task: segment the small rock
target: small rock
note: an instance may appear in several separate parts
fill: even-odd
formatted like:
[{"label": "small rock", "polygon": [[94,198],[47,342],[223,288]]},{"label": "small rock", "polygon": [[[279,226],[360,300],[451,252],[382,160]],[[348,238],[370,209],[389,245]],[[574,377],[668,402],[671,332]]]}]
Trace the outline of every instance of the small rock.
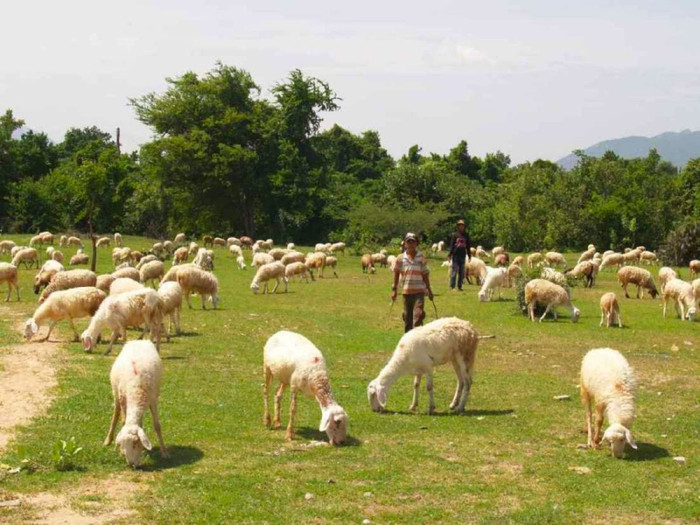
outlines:
[{"label": "small rock", "polygon": [[663,438],[666,438],[667,436],[667,434],[661,434],[662,439]]},{"label": "small rock", "polygon": [[370,492],[366,492],[362,495],[365,497],[369,497],[368,498],[373,496],[374,495]]},{"label": "small rock", "polygon": [[661,396],[662,394],[663,393],[659,391],[658,393],[657,391],[657,396]]},{"label": "small rock", "polygon": [[687,462],[686,458],[681,456],[678,456],[673,458],[673,460],[679,465],[686,465],[687,463]]},{"label": "small rock", "polygon": [[306,501],[309,501],[313,499],[314,497],[315,496],[311,493],[306,493],[304,497]]},{"label": "small rock", "polygon": [[575,472],[579,474],[584,474],[584,475],[593,473],[591,472],[593,471],[589,468],[584,466],[569,466],[568,469]]},{"label": "small rock", "polygon": [[564,400],[570,400],[572,396],[568,395],[557,395],[552,398],[555,400],[561,401]]}]

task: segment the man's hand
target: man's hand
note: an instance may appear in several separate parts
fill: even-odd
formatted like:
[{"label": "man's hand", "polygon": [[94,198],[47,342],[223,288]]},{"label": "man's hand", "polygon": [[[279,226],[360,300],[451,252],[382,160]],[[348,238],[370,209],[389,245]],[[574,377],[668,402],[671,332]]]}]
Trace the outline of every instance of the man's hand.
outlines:
[{"label": "man's hand", "polygon": [[397,292],[394,288],[391,293],[391,300],[393,303],[396,299],[397,295]]},{"label": "man's hand", "polygon": [[428,297],[430,301],[433,301],[434,296],[432,290],[430,288],[426,291],[428,292]]}]

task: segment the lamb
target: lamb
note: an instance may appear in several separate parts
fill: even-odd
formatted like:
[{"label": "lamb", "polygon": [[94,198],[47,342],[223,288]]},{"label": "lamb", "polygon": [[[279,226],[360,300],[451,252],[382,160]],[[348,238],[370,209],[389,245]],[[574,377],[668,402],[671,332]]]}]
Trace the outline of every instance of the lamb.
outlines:
[{"label": "lamb", "polygon": [[96,242],[96,247],[107,247],[110,245],[111,241],[110,237],[109,237],[104,236],[99,238]]},{"label": "lamb", "polygon": [[623,254],[622,258],[623,258],[624,263],[629,264],[638,264],[640,259],[640,254],[644,251],[642,246]]},{"label": "lamb", "polygon": [[198,252],[200,247],[199,246],[196,242],[192,241],[189,245],[187,252],[189,256],[195,256]]},{"label": "lamb", "polygon": [[26,322],[24,334],[26,339],[30,340],[38,331],[40,326],[48,321],[51,322],[47,335],[42,341],[47,341],[55,325],[61,320],[67,319],[74,334],[74,342],[79,340],[78,333],[73,323],[73,319],[93,316],[106,297],[105,292],[94,287],[78,287],[65,290],[56,291],[36,309],[32,317]]},{"label": "lamb", "polygon": [[582,253],[577,262],[577,264],[580,264],[581,262],[588,261],[593,258],[596,252],[595,246],[590,245],[587,250]]},{"label": "lamb", "polygon": [[181,287],[189,308],[191,309],[190,294],[197,293],[200,295],[202,303],[202,309],[206,309],[205,302],[207,298],[211,301],[214,309],[218,307],[219,300],[218,293],[218,287],[219,285],[217,277],[212,273],[208,272],[196,267],[188,267],[180,270],[177,274],[177,282]]},{"label": "lamb", "polygon": [[152,445],[143,428],[143,417],[147,407],[150,409],[154,427],[159,443],[161,457],[168,458],[168,453],[162,435],[157,405],[163,372],[162,362],[156,349],[150,341],[132,341],[125,344],[110,371],[110,381],[112,386],[114,409],[108,433],[103,446],[109,446],[113,440],[116,425],[123,410],[124,416],[124,425],[116,436],[116,445],[124,455],[128,464],[135,468],[141,466],[143,449],[151,451]]},{"label": "lamb", "polygon": [[346,244],[343,242],[339,242],[331,244],[329,251],[332,253],[341,252],[345,255]]},{"label": "lamb", "polygon": [[475,253],[476,257],[483,259],[488,258],[490,257],[488,253],[480,246],[477,246],[476,251]]},{"label": "lamb", "polygon": [[178,283],[169,281],[161,284],[158,289],[158,293],[163,305],[162,312],[163,316],[169,316],[169,327],[166,336],[168,343],[173,330],[173,325],[175,326],[176,334],[180,335],[180,320],[182,304],[182,288]]},{"label": "lamb", "polygon": [[503,252],[494,256],[494,262],[495,266],[508,266],[509,260],[509,254],[505,252]]},{"label": "lamb", "polygon": [[112,330],[112,335],[105,356],[111,352],[114,341],[121,333],[126,343],[127,337],[127,327],[145,325],[143,334],[150,329],[152,339],[156,339],[156,347],[160,349],[160,331],[162,323],[162,303],[156,291],[149,288],[143,288],[116,295],[111,295],[104,300],[93,316],[87,329],[82,333],[80,338],[86,352],[91,352],[101,332],[108,328]]},{"label": "lamb", "polygon": [[42,232],[39,234],[41,239],[42,244],[49,244],[53,245],[54,241],[54,236],[51,232],[45,231],[47,232]]},{"label": "lamb", "polygon": [[678,277],[677,273],[673,269],[669,267],[663,266],[665,267],[660,268],[658,273],[659,283],[659,289],[662,294],[665,288],[665,284],[669,281]]},{"label": "lamb", "polygon": [[533,279],[526,284],[525,289],[525,300],[531,321],[535,322],[535,305],[539,303],[547,306],[539,321],[541,322],[551,310],[554,315],[555,321],[557,318],[555,307],[560,306],[568,308],[571,312],[571,318],[574,323],[578,322],[580,315],[580,310],[573,305],[567,291],[561,286],[544,279]]},{"label": "lamb", "polygon": [[[319,431],[327,433],[330,445],[340,445],[345,441],[347,434],[347,426],[348,416],[344,410],[335,400],[332,394],[326,364],[322,353],[310,340],[298,333],[287,331],[279,331],[269,338],[264,347],[264,369],[265,381],[263,389],[264,401],[264,425],[281,428],[281,401],[285,388],[290,387],[291,391],[290,414],[285,438],[291,441],[294,437],[294,421],[296,414],[297,395],[300,391],[308,396],[312,396],[318,401],[322,414]],[[274,377],[279,380],[280,385],[275,396],[274,417],[272,422],[269,411],[269,389]]]},{"label": "lamb", "polygon": [[285,284],[285,292],[287,292],[288,281],[285,275],[285,267],[280,260],[263,265],[259,268],[251,283],[250,288],[256,295],[259,290],[261,281],[263,284],[264,282],[263,293],[268,293],[268,284],[270,280],[275,279],[276,283],[271,293],[275,293],[280,283],[280,280],[283,280]]},{"label": "lamb", "polygon": [[126,277],[120,277],[113,280],[109,287],[108,295],[113,296],[129,292],[136,290],[141,290],[145,288],[145,286],[139,282],[130,278]]},{"label": "lamb", "polygon": [[135,281],[140,282],[141,272],[135,268],[131,267],[125,267],[120,269],[119,269],[111,274],[116,278],[129,278]]},{"label": "lamb", "polygon": [[215,246],[226,247],[226,240],[222,238],[218,237],[217,237],[213,239],[213,247]]},{"label": "lamb", "polygon": [[338,260],[336,257],[332,256],[327,256],[325,260],[325,268],[332,268],[333,273],[336,278],[338,278],[338,275],[336,271]]},{"label": "lamb", "polygon": [[537,252],[530,254],[527,258],[528,267],[531,268],[542,262],[543,258],[542,254],[538,252]]},{"label": "lamb", "polygon": [[677,278],[667,282],[663,293],[663,317],[666,317],[667,304],[669,300],[673,300],[675,304],[676,312],[682,320],[686,320],[693,321],[697,313],[696,302],[696,298],[694,294],[693,285]]},{"label": "lamb", "polygon": [[601,316],[600,326],[603,326],[604,322],[608,328],[617,321],[619,327],[622,328],[622,322],[620,314],[620,308],[616,296],[613,292],[608,292],[603,295],[600,300]]},{"label": "lamb", "polygon": [[84,265],[88,264],[89,260],[89,256],[81,251],[83,249],[79,249],[75,255],[71,257],[69,264],[71,266],[80,265]]},{"label": "lamb", "polygon": [[657,264],[658,263],[658,259],[655,253],[650,251],[643,251],[640,255],[640,262],[649,265]]},{"label": "lamb", "polygon": [[46,261],[39,272],[35,277],[34,282],[34,293],[37,294],[46,286],[47,286],[56,273],[60,272],[65,270],[64,266],[59,262],[49,259],[51,260]]},{"label": "lamb", "polygon": [[252,265],[259,269],[263,265],[271,263],[275,261],[274,257],[266,253],[260,252],[254,253]]},{"label": "lamb", "polygon": [[690,279],[693,279],[696,275],[700,275],[700,260],[693,260],[689,262]]},{"label": "lamb", "polygon": [[440,252],[444,251],[445,243],[445,242],[441,240],[442,241],[438,241],[437,245],[437,249],[439,253]]},{"label": "lamb", "polygon": [[17,246],[15,242],[10,240],[2,240],[4,241],[0,241],[0,254],[7,254],[11,252],[12,248],[16,247]]},{"label": "lamb", "polygon": [[434,414],[435,408],[433,393],[433,367],[447,363],[451,363],[457,375],[458,383],[450,408],[459,413],[463,412],[471,388],[474,363],[479,338],[471,323],[454,317],[438,319],[420,327],[415,328],[402,336],[391,358],[376,378],[369,383],[367,391],[371,409],[376,412],[385,410],[390,386],[401,376],[410,374],[414,376],[414,389],[413,400],[408,410],[415,411],[418,406],[418,393],[422,375],[426,375],[426,388],[430,398],[428,414]]},{"label": "lamb", "polygon": [[149,254],[141,258],[135,267],[135,269],[139,270],[147,263],[154,261],[158,261],[160,260],[157,256],[153,254]]},{"label": "lamb", "polygon": [[39,256],[37,250],[33,248],[23,248],[16,251],[11,262],[12,265],[18,268],[20,263],[24,264],[26,268],[31,268],[35,263],[38,270],[39,268]]},{"label": "lamb", "polygon": [[186,237],[185,233],[178,233],[175,237],[172,243],[176,246],[180,246],[185,244],[186,242]]},{"label": "lamb", "polygon": [[144,256],[145,255],[141,252],[136,250],[132,250],[129,256],[132,263],[138,263]]},{"label": "lamb", "polygon": [[172,264],[174,266],[186,262],[188,257],[188,249],[185,247],[180,247],[175,250],[173,255],[173,259]]},{"label": "lamb", "polygon": [[368,272],[372,274],[376,272],[372,258],[372,254],[363,254],[361,258],[361,262],[363,274]]},{"label": "lamb", "polygon": [[229,237],[226,242],[229,247],[232,245],[236,245],[240,247],[242,245],[241,240],[235,237]]},{"label": "lamb", "polygon": [[80,248],[83,248],[83,244],[79,237],[73,236],[67,238],[67,245],[70,246],[76,246]]},{"label": "lamb", "polygon": [[210,246],[213,247],[213,242],[214,238],[210,235],[204,235],[202,238],[203,245],[206,247],[206,246]]},{"label": "lamb", "polygon": [[505,248],[501,246],[495,246],[491,251],[491,252],[494,257],[498,255],[506,253],[505,250]]},{"label": "lamb", "polygon": [[[325,253],[321,252],[315,252],[307,255],[305,263],[311,272],[314,269],[318,269],[319,273],[319,278],[323,278],[324,270],[326,263],[327,257]],[[386,256],[384,256],[384,260],[386,260]]]},{"label": "lamb", "polygon": [[238,245],[233,244],[228,247],[230,253],[235,257],[242,255],[242,250],[240,246]]},{"label": "lamb", "polygon": [[624,261],[623,254],[615,252],[607,255],[604,254],[602,262],[600,266],[601,271],[607,267],[615,265],[619,267],[623,266]]},{"label": "lamb", "polygon": [[38,244],[40,247],[43,243],[42,242],[41,235],[36,235],[30,238],[29,245],[31,247]]},{"label": "lamb", "polygon": [[296,251],[290,251],[282,257],[281,262],[285,265],[295,262],[305,262],[305,256],[303,253]]},{"label": "lamb", "polygon": [[566,266],[566,261],[564,257],[560,252],[547,252],[544,257],[546,264],[550,266],[557,266],[559,265]]},{"label": "lamb", "polygon": [[654,299],[658,294],[657,290],[650,272],[642,268],[631,266],[626,266],[617,271],[617,278],[625,292],[625,297],[629,298],[627,287],[630,283],[637,285],[637,293],[636,297],[640,299],[640,290],[642,299],[643,297],[643,290],[646,288]]},{"label": "lamb", "polygon": [[245,270],[246,268],[245,260],[242,254],[237,256],[236,260],[239,270]]},{"label": "lamb", "polygon": [[112,251],[112,255],[113,265],[116,267],[121,263],[130,259],[131,249],[128,247],[115,247]]},{"label": "lamb", "polygon": [[38,302],[42,303],[53,293],[57,291],[80,287],[95,287],[97,278],[95,273],[91,271],[82,269],[77,269],[58,272],[48,285],[43,291]]},{"label": "lamb", "polygon": [[294,250],[296,247],[295,243],[294,242],[291,242],[287,243],[287,250],[290,251]]},{"label": "lamb", "polygon": [[163,248],[166,253],[169,254],[173,253],[175,249],[173,242],[169,240],[165,240],[164,242],[163,240]]},{"label": "lamb", "polygon": [[57,250],[53,250],[50,255],[51,259],[58,262],[62,264],[64,261],[64,256],[62,252]]},{"label": "lamb", "polygon": [[506,286],[513,286],[523,275],[522,267],[514,262],[508,267],[507,272],[507,282]]},{"label": "lamb", "polygon": [[0,262],[0,284],[7,283],[8,287],[8,291],[5,302],[9,302],[13,287],[16,291],[17,301],[20,301],[20,293],[18,283],[18,272],[17,267],[9,263]]},{"label": "lamb", "polygon": [[523,263],[525,262],[525,258],[521,255],[517,255],[513,260],[511,264],[517,265],[522,267]]},{"label": "lamb", "polygon": [[147,263],[140,268],[139,272],[140,282],[146,284],[152,283],[155,288],[159,280],[164,276],[164,263],[158,260],[156,260]]},{"label": "lamb", "polygon": [[480,302],[491,301],[495,289],[498,289],[500,299],[500,288],[505,284],[507,276],[507,272],[505,268],[490,268],[485,278],[482,286],[478,294],[478,298]]},{"label": "lamb", "polygon": [[97,275],[96,285],[95,286],[99,289],[103,291],[107,294],[109,294],[111,284],[113,283],[116,278],[110,274]]},{"label": "lamb", "polygon": [[122,237],[120,233],[116,233],[115,231],[114,236],[114,242],[116,247],[121,247],[122,245]]},{"label": "lamb", "polygon": [[[580,379],[580,397],[585,408],[588,439],[588,447],[598,449],[601,441],[600,434],[604,416],[608,419],[609,426],[603,434],[602,440],[610,443],[613,456],[619,459],[623,456],[625,445],[629,444],[636,451],[637,446],[629,430],[635,418],[635,404],[634,395],[637,384],[633,369],[621,353],[610,348],[597,348],[589,351],[582,360]],[[593,429],[591,403],[595,408],[595,421]]]},{"label": "lamb", "polygon": [[293,277],[297,275],[301,277],[305,278],[306,282],[309,283],[309,275],[311,275],[311,279],[315,281],[313,274],[309,270],[305,263],[301,262],[295,262],[285,266],[285,278],[289,281]]}]

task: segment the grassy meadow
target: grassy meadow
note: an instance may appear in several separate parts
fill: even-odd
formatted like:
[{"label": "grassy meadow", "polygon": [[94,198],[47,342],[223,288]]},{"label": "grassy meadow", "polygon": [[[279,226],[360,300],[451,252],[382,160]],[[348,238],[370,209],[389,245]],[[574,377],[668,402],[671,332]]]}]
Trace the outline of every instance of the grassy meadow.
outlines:
[{"label": "grassy meadow", "polygon": [[[111,416],[112,398],[108,374],[120,346],[109,356],[85,353],[79,343],[66,343],[59,370],[59,386],[48,412],[20,431],[0,462],[18,465],[17,446],[22,445],[31,459],[44,467],[32,473],[0,476],[0,500],[42,491],[70,493],[79,483],[123,474],[143,484],[133,503],[145,523],[363,523],[435,523],[439,522],[498,523],[663,523],[697,523],[700,518],[700,350],[699,323],[682,322],[673,315],[663,320],[660,299],[625,299],[611,269],[601,273],[593,289],[573,288],[573,303],[582,310],[580,322],[573,325],[563,309],[557,322],[532,323],[518,311],[514,289],[505,290],[501,300],[479,304],[476,286],[466,285],[463,293],[449,291],[443,260],[431,260],[432,280],[439,316],[455,316],[471,321],[480,334],[497,336],[479,343],[473,388],[463,416],[448,413],[456,376],[449,365],[435,369],[436,416],[426,416],[427,396],[422,385],[419,412],[407,413],[412,393],[412,377],[403,377],[391,388],[385,414],[370,411],[365,388],[388,360],[402,332],[400,301],[390,310],[390,272],[382,268],[373,276],[362,275],[358,256],[339,256],[338,280],[329,272],[315,283],[291,282],[288,294],[255,295],[248,289],[255,270],[239,271],[227,250],[216,249],[215,272],[220,281],[220,309],[203,311],[198,297],[193,300],[194,310],[182,309],[183,335],[162,346],[165,374],[160,400],[160,416],[171,459],[161,459],[156,447],[140,471],[133,472],[113,447],[102,447]],[[283,430],[269,430],[262,425],[262,348],[267,338],[279,329],[296,330],[313,341],[326,356],[335,398],[349,413],[349,439],[344,447],[314,446],[327,436],[317,431],[321,413],[314,399],[299,398],[295,441],[286,443]],[[636,370],[640,384],[637,396],[637,419],[631,430],[640,448],[615,461],[608,449],[582,450],[576,446],[586,442],[584,414],[577,388],[580,360],[588,349],[604,346],[620,350]],[[84,447],[76,470],[58,473],[51,464],[52,443],[72,436]],[[598,300],[605,291],[617,291],[625,327],[601,329]],[[37,304],[30,285],[37,270],[20,270],[23,301],[10,307],[29,316]],[[3,345],[17,344],[21,339],[6,318],[0,324]],[[99,251],[98,272],[111,272],[110,249]],[[28,510],[0,509],[0,521],[21,519]],[[124,245],[143,249],[152,242],[142,238],[124,238]],[[148,414],[143,428],[154,443],[155,434]],[[59,325],[58,339],[70,339],[68,325]],[[283,426],[288,420],[289,392],[283,402]],[[426,304],[427,322],[436,318],[431,304]],[[687,457],[687,465],[676,464],[674,456]],[[75,322],[80,332],[88,324],[86,319]],[[570,400],[556,401],[557,395],[570,395]],[[567,254],[572,264],[579,254]]]}]

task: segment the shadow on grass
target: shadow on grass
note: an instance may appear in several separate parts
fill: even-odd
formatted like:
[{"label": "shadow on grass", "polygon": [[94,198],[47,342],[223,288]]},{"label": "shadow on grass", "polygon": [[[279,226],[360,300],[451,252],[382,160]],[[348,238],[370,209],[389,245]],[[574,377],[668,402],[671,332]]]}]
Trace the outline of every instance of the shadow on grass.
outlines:
[{"label": "shadow on grass", "polygon": [[202,459],[204,454],[201,450],[195,447],[188,446],[168,445],[169,458],[161,458],[160,451],[155,449],[147,454],[153,459],[154,464],[142,466],[142,470],[147,471],[157,471],[166,470],[179,467],[179,466],[192,464]]},{"label": "shadow on grass", "polygon": [[[327,441],[328,439],[327,434],[318,430],[318,429],[311,427],[302,427],[297,430],[296,434],[301,437],[308,440],[323,441]],[[360,446],[362,442],[359,440],[349,435],[347,435],[345,440],[342,446]]]},{"label": "shadow on grass", "polygon": [[671,456],[667,449],[649,443],[637,442],[638,449],[635,451],[628,454],[626,459],[629,461],[650,461]]},{"label": "shadow on grass", "polygon": [[185,357],[176,355],[171,355],[167,356],[161,356],[161,359],[164,360],[182,360],[186,359]]},{"label": "shadow on grass", "polygon": [[[503,416],[515,413],[513,409],[493,410],[485,410],[477,409],[475,410],[466,410],[461,413],[453,412],[455,411],[437,412],[433,413],[430,417],[463,417],[486,416]],[[400,411],[384,410],[379,414],[392,415],[428,415],[425,410],[421,411],[420,409],[414,412],[412,411]]]},{"label": "shadow on grass", "polygon": [[201,334],[198,332],[191,331],[189,332],[185,331],[181,331],[179,335],[181,337],[201,337]]}]

